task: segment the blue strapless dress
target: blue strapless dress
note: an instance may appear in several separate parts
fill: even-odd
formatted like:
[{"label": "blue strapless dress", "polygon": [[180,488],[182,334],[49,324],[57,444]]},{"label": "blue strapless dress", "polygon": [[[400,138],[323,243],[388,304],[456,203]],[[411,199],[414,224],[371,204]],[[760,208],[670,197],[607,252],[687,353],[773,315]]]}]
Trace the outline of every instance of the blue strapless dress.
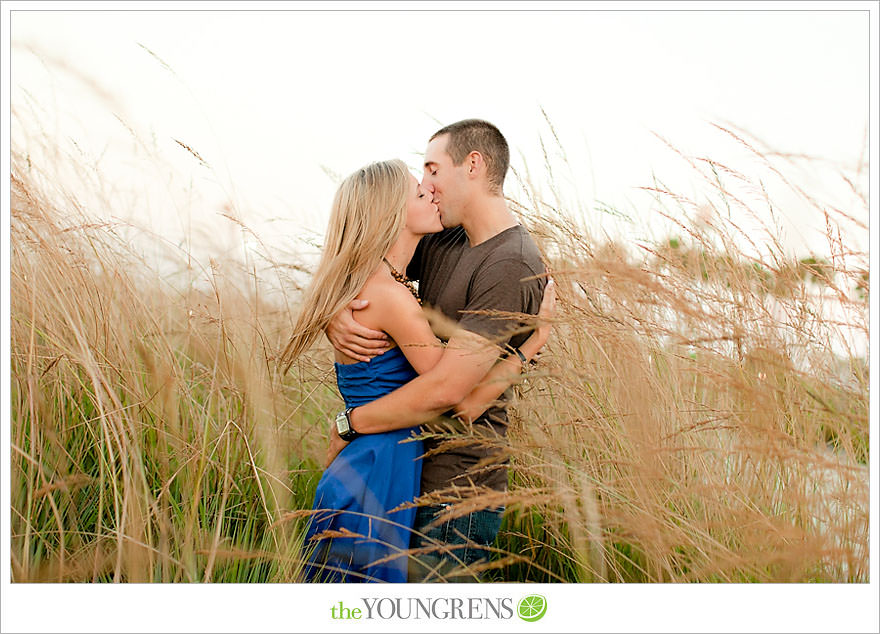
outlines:
[{"label": "blue strapless dress", "polygon": [[[359,436],[348,444],[324,472],[317,487],[313,509],[320,511],[311,516],[304,547],[314,548],[307,561],[306,578],[311,581],[340,582],[407,582],[407,556],[399,554],[408,549],[415,515],[415,508],[393,510],[400,505],[412,501],[420,492],[422,441],[414,440],[403,442],[419,431],[418,426],[397,431]],[[335,364],[338,387],[348,408],[366,404],[392,391],[418,375],[399,348],[394,348],[370,361],[347,365]],[[313,539],[323,533],[334,536]]]}]

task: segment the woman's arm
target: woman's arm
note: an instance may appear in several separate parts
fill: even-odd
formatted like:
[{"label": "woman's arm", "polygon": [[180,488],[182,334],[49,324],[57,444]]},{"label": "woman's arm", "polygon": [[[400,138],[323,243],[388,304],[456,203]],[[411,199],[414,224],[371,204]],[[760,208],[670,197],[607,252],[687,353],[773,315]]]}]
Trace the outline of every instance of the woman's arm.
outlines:
[{"label": "woman's arm", "polygon": [[[378,291],[382,293],[382,301],[372,301],[374,313],[365,312],[365,317],[372,318],[373,325],[387,333],[397,344],[418,374],[424,374],[436,365],[443,353],[443,345],[435,335],[422,309],[405,288],[396,284],[371,289],[365,294],[372,295]],[[522,364],[518,356],[512,355],[497,362],[479,385],[455,408],[457,412],[460,406],[472,414],[475,408],[482,405],[482,409],[476,412],[477,416],[487,409],[520,375]],[[549,337],[550,325],[547,320],[551,319],[555,313],[555,285],[551,278],[546,286],[538,314],[540,323],[530,337],[519,348],[527,360],[532,360],[543,347]]]},{"label": "woman's arm", "polygon": [[365,325],[383,331],[396,343],[417,373],[424,374],[436,365],[443,353],[443,346],[440,340],[435,336],[421,307],[407,288],[392,280],[382,280],[367,284],[359,296],[370,301],[370,306],[363,311],[362,318]]},{"label": "woman's arm", "polygon": [[[375,325],[388,333],[399,346],[417,373],[423,374],[433,368],[442,356],[443,348],[440,342],[434,335],[421,309],[405,289],[392,287],[393,292],[385,291],[382,313],[376,315],[381,321]],[[522,374],[522,362],[517,355],[512,354],[497,362],[485,377],[454,409],[458,417],[469,422],[475,420],[493,404]],[[545,345],[550,333],[550,320],[555,314],[555,303],[556,299],[555,284],[551,278],[545,288],[538,315],[539,323],[533,334],[519,347],[527,361],[531,361]],[[374,307],[381,304],[377,301],[373,301]]]},{"label": "woman's arm", "polygon": [[[444,349],[433,333],[427,319],[418,304],[407,291],[398,287],[364,289],[368,295],[376,294],[375,300],[381,295],[382,301],[371,301],[370,315],[364,315],[370,327],[383,329],[395,340],[410,363],[419,374],[423,374],[435,366],[443,355]],[[518,377],[521,371],[521,364],[518,356],[499,361],[486,375],[481,383],[455,408],[459,417],[472,421],[485,411]],[[555,287],[549,279],[538,315],[541,320],[540,325],[520,348],[527,359],[532,359],[546,342],[549,335],[550,325],[546,320],[551,319],[555,313]],[[331,441],[327,452],[326,465],[330,464],[346,444],[335,432],[335,426],[331,426]]]},{"label": "woman's arm", "polygon": [[[517,355],[512,354],[497,362],[479,385],[474,388],[455,408],[456,416],[466,422],[472,422],[482,414],[520,377],[522,370],[522,361]],[[546,285],[538,315],[540,319],[537,327],[529,338],[519,347],[528,362],[532,360],[545,345],[550,333],[550,324],[547,320],[554,316],[556,299],[555,284],[551,277]]]}]

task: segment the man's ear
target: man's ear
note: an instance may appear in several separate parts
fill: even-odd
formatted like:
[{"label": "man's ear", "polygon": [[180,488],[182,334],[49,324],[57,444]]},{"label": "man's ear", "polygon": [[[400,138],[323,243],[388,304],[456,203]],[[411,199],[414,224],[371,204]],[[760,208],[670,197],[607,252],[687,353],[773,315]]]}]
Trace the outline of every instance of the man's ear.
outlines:
[{"label": "man's ear", "polygon": [[472,151],[468,155],[465,160],[468,167],[468,173],[470,177],[478,176],[485,171],[486,165],[484,159],[480,153],[476,151]]}]

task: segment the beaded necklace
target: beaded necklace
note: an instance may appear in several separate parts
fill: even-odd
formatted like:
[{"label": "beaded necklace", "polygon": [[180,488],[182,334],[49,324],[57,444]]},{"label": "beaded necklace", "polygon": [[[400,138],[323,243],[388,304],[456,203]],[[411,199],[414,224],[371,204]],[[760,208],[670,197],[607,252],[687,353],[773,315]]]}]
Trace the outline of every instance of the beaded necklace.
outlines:
[{"label": "beaded necklace", "polygon": [[387,265],[390,270],[392,277],[398,282],[406,286],[421,306],[422,301],[415,286],[411,280],[403,274],[399,273],[386,258],[383,258],[383,262]]}]

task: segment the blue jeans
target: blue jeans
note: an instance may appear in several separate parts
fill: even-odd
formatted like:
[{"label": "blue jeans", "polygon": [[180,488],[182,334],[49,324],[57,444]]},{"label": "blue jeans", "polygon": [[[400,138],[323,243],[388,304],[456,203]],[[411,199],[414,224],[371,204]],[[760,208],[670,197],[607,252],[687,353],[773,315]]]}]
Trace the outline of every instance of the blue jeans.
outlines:
[{"label": "blue jeans", "polygon": [[410,557],[408,582],[475,582],[479,580],[479,572],[468,570],[464,567],[489,561],[491,553],[489,549],[496,537],[501,525],[504,508],[477,511],[428,528],[437,514],[448,508],[445,504],[417,508],[410,545],[415,551]]}]

